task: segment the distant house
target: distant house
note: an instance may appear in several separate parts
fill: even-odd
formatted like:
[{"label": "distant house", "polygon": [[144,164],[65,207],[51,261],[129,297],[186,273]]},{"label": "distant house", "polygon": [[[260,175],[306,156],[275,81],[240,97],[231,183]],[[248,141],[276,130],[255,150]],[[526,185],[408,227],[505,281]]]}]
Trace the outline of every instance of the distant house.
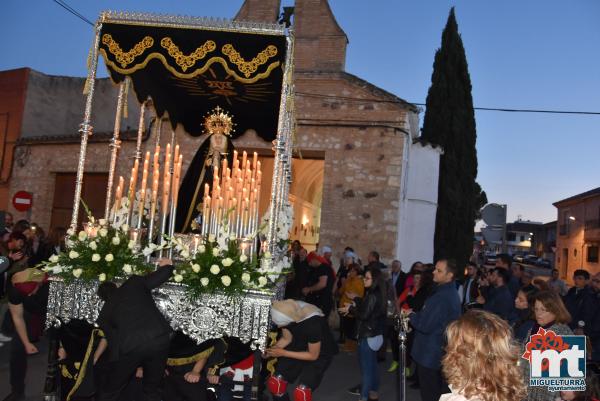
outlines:
[{"label": "distant house", "polygon": [[586,269],[592,274],[600,272],[599,254],[600,232],[600,187],[553,203],[557,210],[556,265],[562,276],[571,279],[572,273],[577,269]]},{"label": "distant house", "polygon": [[543,225],[542,223],[522,220],[518,220],[507,224],[507,250],[510,255],[521,254],[536,254],[534,246],[533,248],[534,239],[542,229]]}]

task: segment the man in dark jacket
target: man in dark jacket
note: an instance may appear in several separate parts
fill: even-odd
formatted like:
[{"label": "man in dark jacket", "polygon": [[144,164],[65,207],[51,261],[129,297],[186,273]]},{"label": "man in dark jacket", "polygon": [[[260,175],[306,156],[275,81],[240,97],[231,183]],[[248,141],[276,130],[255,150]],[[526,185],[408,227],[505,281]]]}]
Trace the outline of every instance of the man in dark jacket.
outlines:
[{"label": "man in dark jacket", "polygon": [[143,367],[143,387],[144,399],[150,401],[161,401],[159,387],[162,380],[168,355],[171,329],[168,323],[157,307],[150,291],[166,282],[172,275],[173,267],[170,259],[160,259],[158,270],[145,276],[132,276],[118,289],[111,283],[103,283],[99,289],[99,295],[105,302],[98,319],[98,324],[103,331],[108,342],[109,362],[110,364],[108,378],[100,390],[98,401],[117,400],[121,392],[139,367]]},{"label": "man in dark jacket", "polygon": [[589,285],[590,275],[588,271],[581,269],[577,269],[573,275],[573,280],[575,285],[571,288],[569,290],[563,299],[565,306],[570,314],[571,316],[571,321],[569,324],[570,328],[574,330],[578,327],[579,321],[584,321],[584,310],[587,308],[585,304],[590,298],[590,290]]},{"label": "man in dark jacket", "polygon": [[387,268],[386,265],[381,262],[379,253],[375,251],[371,251],[368,255],[367,259],[368,263],[368,264],[365,268],[365,272],[371,270],[375,268],[382,270],[384,270]]},{"label": "man in dark jacket", "polygon": [[520,281],[518,277],[511,272],[513,272],[512,267],[512,257],[507,254],[498,254],[495,267],[498,268],[502,268],[506,270],[509,274],[509,279],[506,284],[510,291],[513,299],[515,298],[517,294],[520,287]]},{"label": "man in dark jacket", "polygon": [[454,283],[458,271],[454,261],[442,259],[436,263],[433,280],[437,285],[421,311],[410,314],[410,322],[415,331],[414,341],[411,356],[417,365],[417,373],[419,377],[421,397],[422,401],[438,401],[442,393],[447,392],[447,387],[441,373],[441,360],[443,352],[445,329],[450,322],[459,318],[461,311],[460,299]]},{"label": "man in dark jacket", "polygon": [[482,305],[484,310],[491,312],[508,321],[514,310],[514,306],[513,297],[507,285],[510,278],[508,271],[502,268],[496,268],[492,270],[489,280],[493,288],[493,292],[488,291],[484,291],[483,295],[477,296],[477,302]]},{"label": "man in dark jacket", "polygon": [[584,331],[591,343],[592,349],[592,353],[591,360],[597,363],[600,363],[600,273],[597,273],[592,277],[590,289],[590,296],[585,306],[585,324]]}]

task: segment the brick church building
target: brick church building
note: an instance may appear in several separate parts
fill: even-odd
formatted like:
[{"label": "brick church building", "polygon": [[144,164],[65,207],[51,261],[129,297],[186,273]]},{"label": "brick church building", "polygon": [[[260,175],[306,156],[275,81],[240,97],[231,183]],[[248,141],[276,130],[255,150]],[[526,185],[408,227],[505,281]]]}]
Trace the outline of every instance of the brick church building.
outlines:
[{"label": "brick church building", "polygon": [[[437,196],[439,161],[442,150],[419,141],[419,110],[414,105],[345,71],[347,36],[337,22],[326,0],[296,0],[293,21],[295,33],[295,98],[297,124],[291,193],[296,215],[291,238],[300,240],[310,250],[317,244],[331,246],[338,258],[346,245],[353,247],[364,261],[369,250],[377,250],[386,262],[399,258],[407,270],[414,261],[432,262]],[[0,121],[4,135],[2,172],[0,186],[0,208],[12,212],[16,219],[27,217],[44,227],[69,225],[80,139],[77,129],[83,115],[84,98],[81,94],[85,79],[48,75],[28,69],[0,72]],[[97,81],[92,122],[95,131],[88,144],[83,193],[83,198],[98,215],[103,215],[110,155],[108,145],[113,129],[118,88],[107,78]],[[131,168],[139,117],[139,105],[131,92],[128,98],[128,116],[123,120],[121,134],[123,141],[115,174],[126,176]],[[235,19],[275,23],[280,13],[280,0],[245,0]],[[264,161],[265,188],[270,188],[268,169],[272,164],[271,144],[249,131],[234,141],[237,150],[257,151]],[[185,170],[204,138],[187,135],[179,125],[175,135],[182,149]],[[33,194],[33,207],[29,215],[15,211],[10,201],[14,192],[24,190]],[[142,151],[154,149],[158,124],[151,124],[152,113],[147,112]],[[164,123],[160,141],[164,143],[170,138],[170,125]],[[261,208],[266,210],[268,194],[262,193]]]}]

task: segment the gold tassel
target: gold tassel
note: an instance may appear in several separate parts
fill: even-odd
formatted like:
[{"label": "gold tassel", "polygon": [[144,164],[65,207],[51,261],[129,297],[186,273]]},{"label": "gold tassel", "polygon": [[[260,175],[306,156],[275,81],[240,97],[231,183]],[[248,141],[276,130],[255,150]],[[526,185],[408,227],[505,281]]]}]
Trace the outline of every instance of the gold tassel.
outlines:
[{"label": "gold tassel", "polygon": [[123,107],[123,118],[128,118],[128,97],[130,80],[126,76],[125,79],[125,86],[124,90]]}]

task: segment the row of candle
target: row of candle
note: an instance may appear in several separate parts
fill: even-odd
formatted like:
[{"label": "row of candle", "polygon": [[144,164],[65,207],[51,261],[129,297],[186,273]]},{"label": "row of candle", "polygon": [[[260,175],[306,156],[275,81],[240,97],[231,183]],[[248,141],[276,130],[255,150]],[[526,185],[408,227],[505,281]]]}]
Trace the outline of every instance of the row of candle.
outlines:
[{"label": "row of candle", "polygon": [[242,152],[241,163],[237,151],[233,151],[233,164],[230,169],[226,158],[222,160],[221,168],[214,166],[212,187],[205,183],[203,202],[203,215],[202,234],[217,234],[220,225],[224,223],[227,225],[229,234],[234,235],[238,238],[243,238],[251,234],[257,228],[258,220],[258,204],[262,177],[261,164],[255,151],[251,161],[246,151]]},{"label": "row of candle", "polygon": [[[140,191],[140,199],[137,212],[138,217],[137,226],[141,228],[144,212],[146,205],[147,192],[151,193],[150,200],[150,213],[149,218],[150,222],[154,222],[158,206],[159,185],[162,176],[161,207],[162,215],[166,217],[170,212],[170,205],[177,205],[178,198],[183,156],[180,154],[179,145],[174,146],[174,153],[170,144],[166,144],[166,149],[163,168],[161,174],[160,157],[161,149],[160,145],[156,145],[152,161],[152,186],[148,187],[148,182],[150,167],[150,152],[146,153],[143,164]],[[127,218],[127,223],[131,225],[134,208],[134,203],[139,172],[139,159],[136,158],[132,167],[127,196],[129,203],[129,208]],[[119,210],[122,202],[124,188],[124,178],[120,176],[115,196],[115,212]],[[165,227],[160,228],[165,233]],[[173,223],[175,219],[171,219]]]}]

